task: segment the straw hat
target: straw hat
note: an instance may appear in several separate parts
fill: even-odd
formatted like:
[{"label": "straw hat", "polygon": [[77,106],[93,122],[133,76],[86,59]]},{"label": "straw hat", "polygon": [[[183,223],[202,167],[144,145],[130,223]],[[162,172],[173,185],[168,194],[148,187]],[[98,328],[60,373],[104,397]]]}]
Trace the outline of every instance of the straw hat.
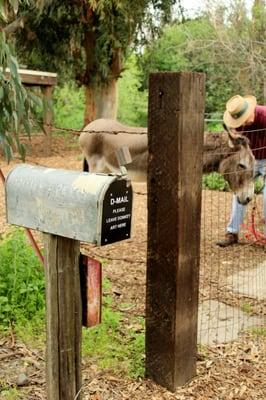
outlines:
[{"label": "straw hat", "polygon": [[247,120],[254,111],[256,106],[257,102],[255,97],[251,95],[247,95],[243,97],[239,95],[235,95],[227,101],[226,106],[226,110],[223,118],[224,122],[228,127],[235,128],[241,127]]}]

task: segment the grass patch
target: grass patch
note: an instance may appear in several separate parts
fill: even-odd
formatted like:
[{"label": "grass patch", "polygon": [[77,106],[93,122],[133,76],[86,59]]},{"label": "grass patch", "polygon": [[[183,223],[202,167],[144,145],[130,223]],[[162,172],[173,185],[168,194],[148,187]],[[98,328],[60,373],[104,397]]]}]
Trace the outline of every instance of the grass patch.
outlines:
[{"label": "grass patch", "polygon": [[121,374],[134,378],[139,377],[144,375],[144,319],[133,319],[129,328],[122,323],[122,314],[112,309],[112,300],[110,296],[106,296],[104,300],[103,315],[101,324],[93,328],[83,330],[83,355],[93,359],[101,369],[111,369]]},{"label": "grass patch", "polygon": [[253,328],[251,331],[254,335],[264,337],[266,338],[266,328],[264,327],[260,327],[256,328]]},{"label": "grass patch", "polygon": [[44,284],[44,271],[38,259],[29,245],[26,240],[25,235],[22,229],[15,228],[5,235],[1,237],[0,242],[0,307],[1,311],[0,316],[0,325],[4,330],[12,326],[21,327],[25,328],[29,321],[35,326],[37,320],[40,321],[44,320],[45,311]]},{"label": "grass patch", "polygon": [[[21,341],[43,350],[45,339],[45,288],[44,271],[25,237],[24,230],[15,228],[8,234],[0,238],[0,331],[5,334],[11,326]],[[102,324],[93,328],[83,330],[83,354],[92,357],[100,368],[110,368],[117,372],[133,377],[142,376],[144,372],[143,358],[144,348],[144,322],[135,318],[130,321],[130,327],[126,326],[120,312],[113,310],[112,297],[107,294],[104,299]],[[103,287],[104,291],[110,291],[111,282],[104,278]]]},{"label": "grass patch", "polygon": [[22,399],[21,394],[16,388],[9,388],[4,385],[2,387],[1,381],[0,384],[0,390],[1,400],[15,400]]},{"label": "grass patch", "polygon": [[253,310],[252,304],[250,303],[244,303],[241,307],[242,311],[246,313],[251,314]]}]

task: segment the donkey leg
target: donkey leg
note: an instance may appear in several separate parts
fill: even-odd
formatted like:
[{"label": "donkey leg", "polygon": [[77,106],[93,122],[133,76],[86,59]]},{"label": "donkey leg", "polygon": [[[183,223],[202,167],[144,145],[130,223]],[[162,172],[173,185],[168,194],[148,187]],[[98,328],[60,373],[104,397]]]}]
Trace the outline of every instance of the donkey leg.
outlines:
[{"label": "donkey leg", "polygon": [[83,172],[89,172],[89,165],[85,157],[83,160]]}]

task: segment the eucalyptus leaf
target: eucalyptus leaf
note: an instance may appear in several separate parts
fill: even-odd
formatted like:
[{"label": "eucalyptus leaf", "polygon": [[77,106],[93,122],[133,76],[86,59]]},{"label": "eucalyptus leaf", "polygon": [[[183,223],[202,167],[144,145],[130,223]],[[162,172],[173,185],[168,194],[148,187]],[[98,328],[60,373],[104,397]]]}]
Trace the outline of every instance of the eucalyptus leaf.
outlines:
[{"label": "eucalyptus leaf", "polygon": [[0,0],[0,16],[4,19],[2,20],[7,21],[8,13],[7,4],[6,0]]},{"label": "eucalyptus leaf", "polygon": [[17,14],[18,10],[18,6],[19,4],[18,0],[9,0],[9,2],[13,9],[15,14]]},{"label": "eucalyptus leaf", "polygon": [[[25,146],[20,143],[19,131],[22,126],[30,138],[31,130],[30,118],[36,114],[35,107],[42,108],[42,103],[38,97],[39,96],[34,96],[21,85],[21,81],[18,70],[18,65],[17,60],[13,53],[12,47],[8,45],[4,34],[0,30],[0,59],[2,68],[0,71],[0,114],[1,144],[6,158],[9,163],[13,155],[14,144],[16,141],[16,147],[22,159],[25,159]],[[4,74],[7,67],[9,68],[10,72],[7,78]],[[17,2],[13,1],[11,5],[16,8]]]},{"label": "eucalyptus leaf", "polygon": [[4,144],[4,153],[7,160],[9,162],[11,161],[13,154],[12,149],[8,144]]},{"label": "eucalyptus leaf", "polygon": [[26,118],[23,122],[23,125],[26,132],[28,136],[29,137],[30,137],[31,131],[31,126],[28,120]]},{"label": "eucalyptus leaf", "polygon": [[18,80],[18,66],[16,62],[13,60],[15,60],[14,57],[11,56],[10,58],[9,65],[10,72],[13,77],[13,80],[15,77],[15,79],[17,78]]},{"label": "eucalyptus leaf", "polygon": [[12,115],[13,113],[14,128],[16,133],[17,131],[18,133],[18,116],[16,111],[14,109]]}]

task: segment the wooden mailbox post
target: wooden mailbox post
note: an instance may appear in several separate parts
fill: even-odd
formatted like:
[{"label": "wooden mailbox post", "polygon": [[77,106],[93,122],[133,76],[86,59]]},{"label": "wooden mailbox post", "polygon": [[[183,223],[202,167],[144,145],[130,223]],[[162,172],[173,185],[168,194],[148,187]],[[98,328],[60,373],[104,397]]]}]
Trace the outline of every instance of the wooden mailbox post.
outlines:
[{"label": "wooden mailbox post", "polygon": [[146,374],[158,383],[173,391],[179,386],[184,384],[195,375],[196,367],[199,262],[200,234],[202,155],[204,120],[204,74],[196,73],[158,73],[150,75],[149,88],[149,121],[148,132],[149,154],[148,177],[148,250],[147,273],[146,326]]},{"label": "wooden mailbox post", "polygon": [[129,238],[131,233],[132,189],[130,182],[122,176],[84,173],[25,165],[18,165],[8,175],[6,181],[6,197],[7,219],[9,223],[45,232],[45,258],[47,340],[46,349],[46,366],[47,396],[48,400],[68,400],[81,399],[81,333],[82,319],[80,277],[79,272],[80,241],[103,245]]}]

